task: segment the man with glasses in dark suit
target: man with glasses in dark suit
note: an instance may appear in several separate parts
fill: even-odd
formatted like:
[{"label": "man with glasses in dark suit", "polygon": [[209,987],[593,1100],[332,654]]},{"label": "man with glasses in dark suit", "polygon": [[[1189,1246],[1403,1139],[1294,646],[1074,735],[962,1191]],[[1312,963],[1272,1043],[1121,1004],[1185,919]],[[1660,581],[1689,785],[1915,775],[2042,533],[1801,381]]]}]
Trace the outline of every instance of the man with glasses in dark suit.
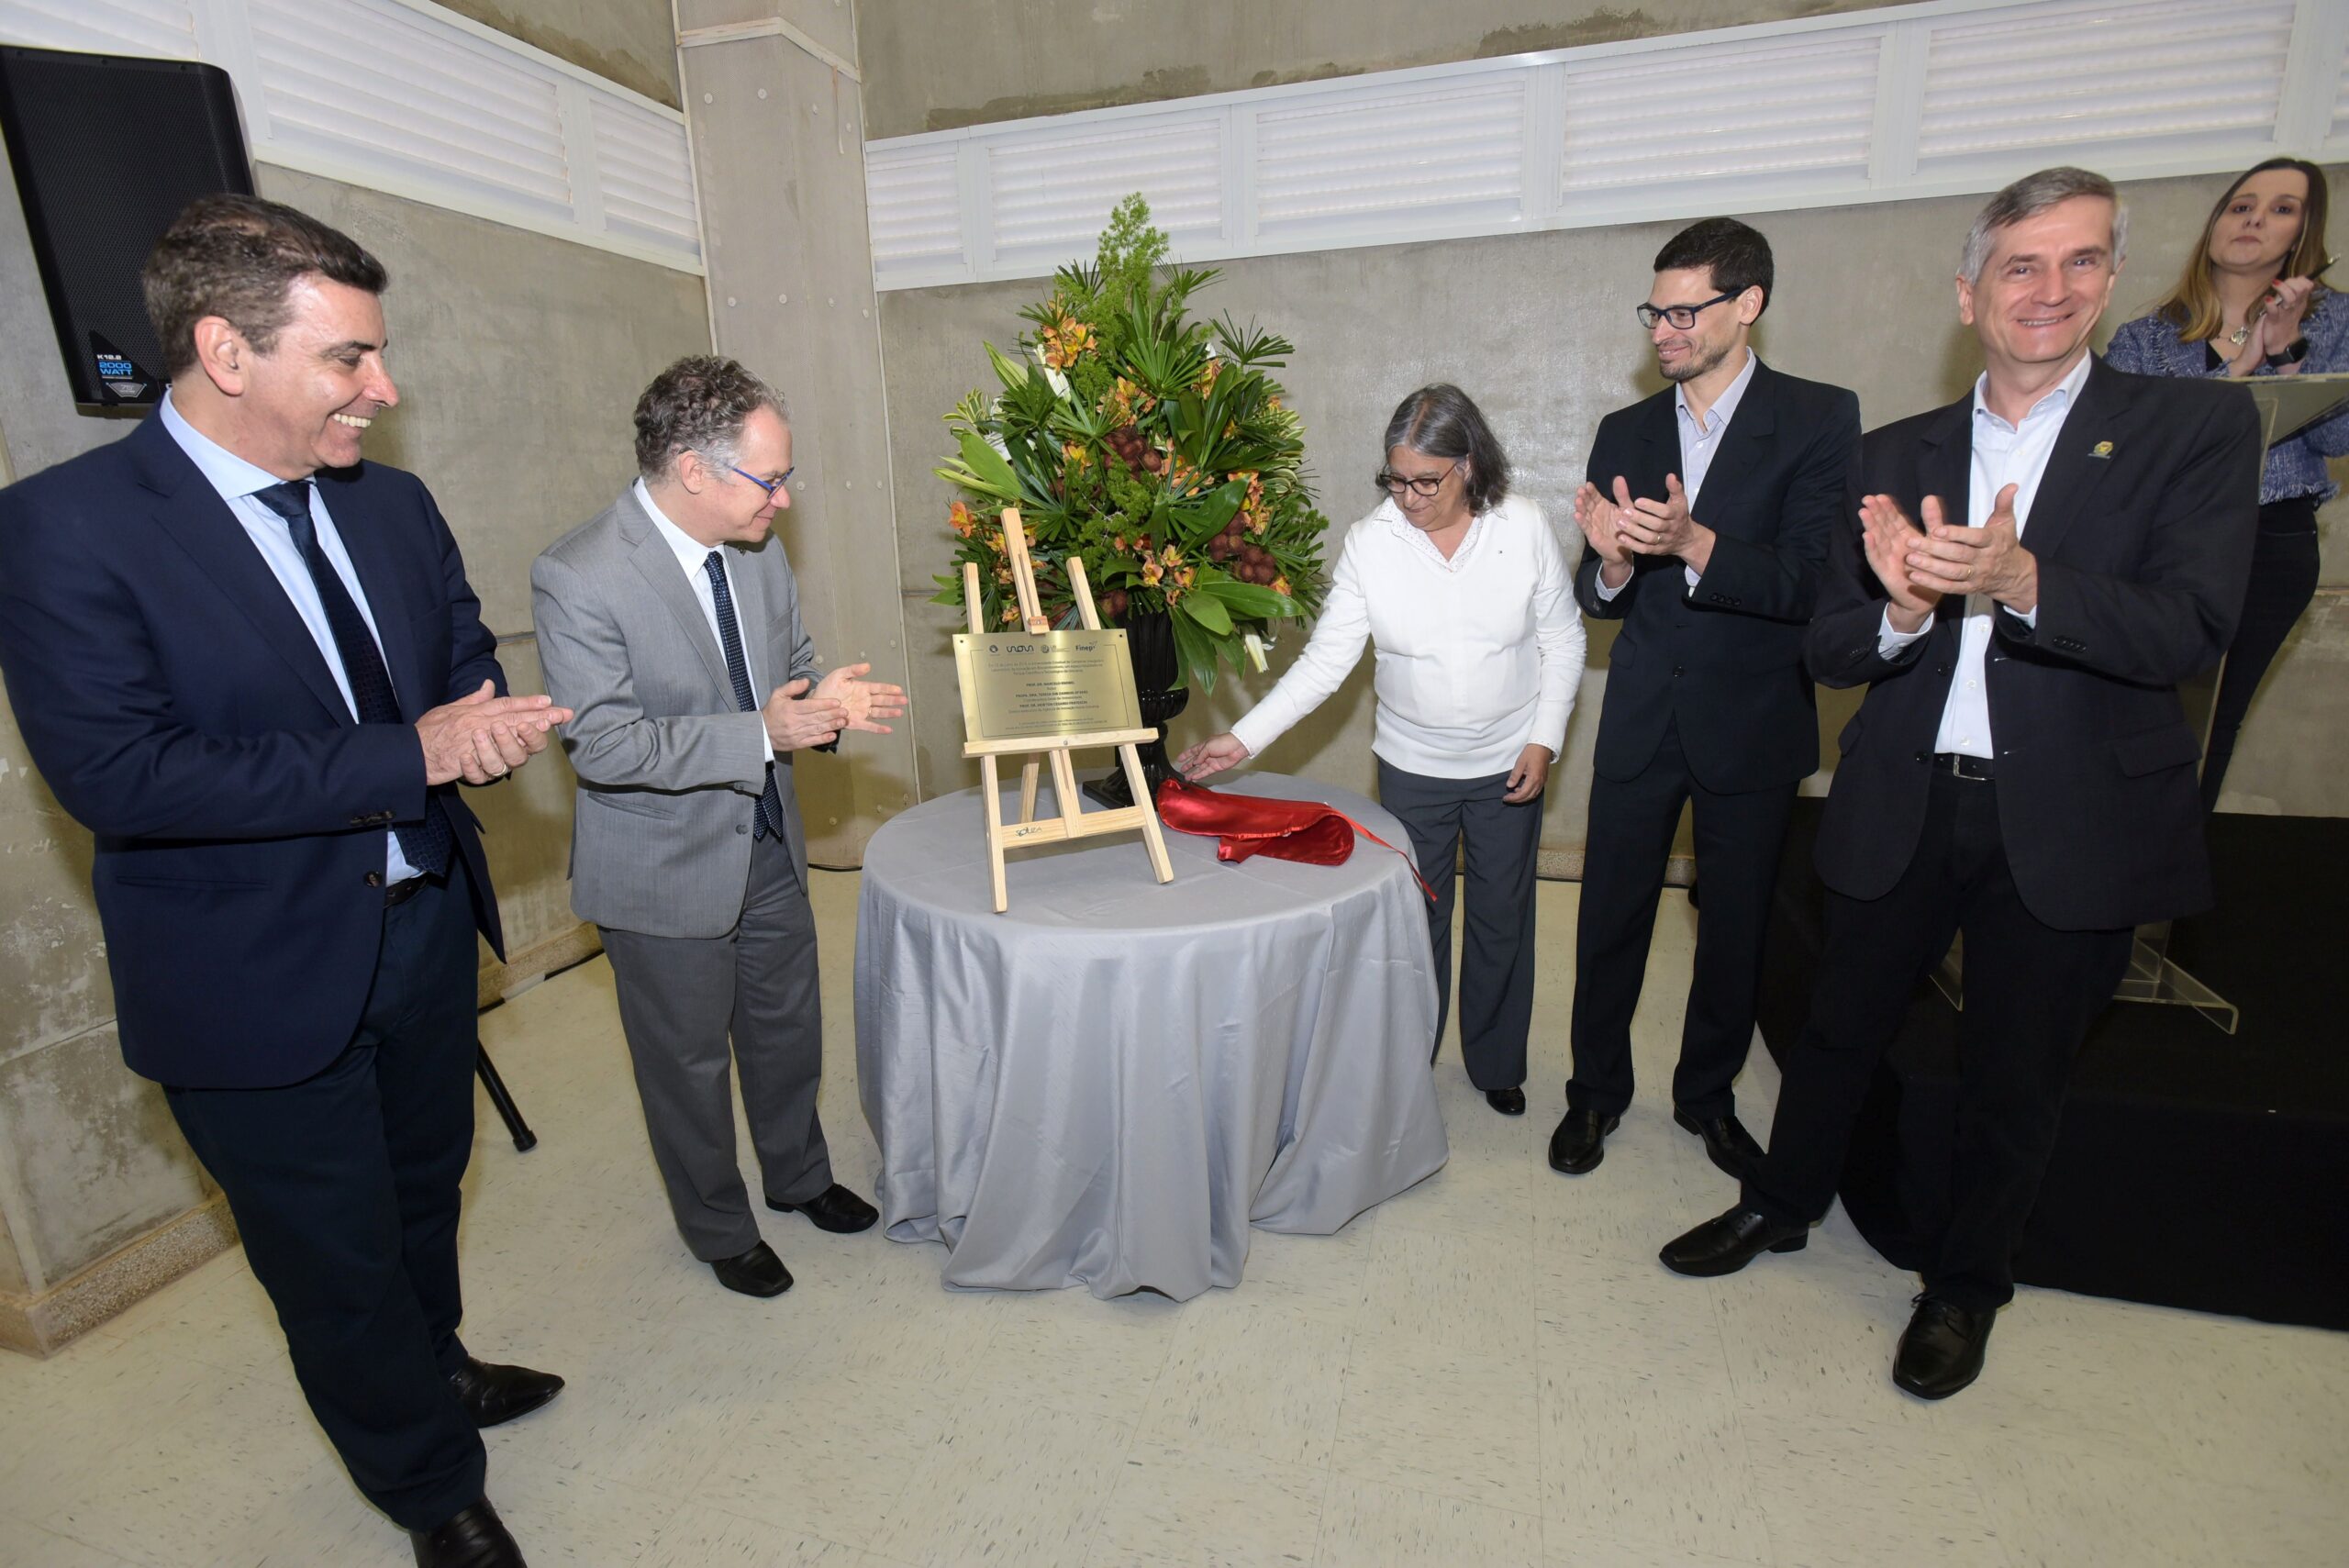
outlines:
[{"label": "man with glasses in dark suit", "polygon": [[1568,1108],[1550,1140],[1550,1166],[1568,1175],[1591,1172],[1633,1095],[1631,1031],[1672,840],[1684,805],[1691,805],[1703,903],[1673,1096],[1675,1122],[1698,1136],[1714,1164],[1735,1175],[1760,1151],[1735,1115],[1733,1087],[1751,1042],[1766,913],[1797,784],[1819,764],[1813,687],[1800,659],[1832,528],[1848,508],[1860,430],[1852,392],[1785,375],[1760,362],[1748,341],[1770,298],[1775,269],[1766,239],[1742,222],[1711,217],[1685,228],[1658,252],[1650,299],[1637,308],[1668,388],[1601,421],[1575,510],[1586,541],[1575,588],[1586,614],[1621,624],[1610,654],[1596,748],[1577,929]]}]

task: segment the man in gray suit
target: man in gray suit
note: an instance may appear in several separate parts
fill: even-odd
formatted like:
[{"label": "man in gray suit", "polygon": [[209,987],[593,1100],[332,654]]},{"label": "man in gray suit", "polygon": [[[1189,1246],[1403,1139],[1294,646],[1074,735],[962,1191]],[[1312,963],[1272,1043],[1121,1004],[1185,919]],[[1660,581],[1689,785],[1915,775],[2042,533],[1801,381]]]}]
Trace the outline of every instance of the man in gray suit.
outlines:
[{"label": "man in gray suit", "polygon": [[640,479],[606,511],[551,545],[532,566],[534,608],[547,686],[576,716],[563,728],[563,745],[579,780],[573,847],[573,908],[601,929],[654,1154],[683,1239],[729,1289],[769,1297],[790,1288],[791,1275],[761,1237],[737,1163],[728,1057],[738,1066],[767,1205],[837,1232],[863,1231],[878,1218],[874,1207],[833,1181],[816,1104],[822,1059],[818,974],[803,836],[793,784],[796,759],[853,728],[881,733],[905,710],[900,687],[864,681],[865,663],[820,672],[773,516],[790,504],[791,435],[780,395],[732,360],[696,355],[669,367],[642,394],[634,413]]}]

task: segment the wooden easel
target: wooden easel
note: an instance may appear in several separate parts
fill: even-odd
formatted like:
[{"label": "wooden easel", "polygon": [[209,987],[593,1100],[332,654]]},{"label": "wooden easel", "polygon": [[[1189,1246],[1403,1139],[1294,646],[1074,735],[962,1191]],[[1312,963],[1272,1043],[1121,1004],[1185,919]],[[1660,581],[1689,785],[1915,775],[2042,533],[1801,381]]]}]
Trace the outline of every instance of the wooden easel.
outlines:
[{"label": "wooden easel", "polygon": [[[1147,727],[1052,738],[1041,744],[1031,739],[987,741],[966,739],[963,755],[981,759],[994,912],[1004,913],[1008,906],[1005,855],[1010,850],[1135,829],[1141,830],[1158,884],[1171,883],[1174,873],[1136,746],[1155,737],[1155,728]],[[1116,746],[1136,805],[1124,808],[1085,812],[1069,753],[1073,749]],[[1002,514],[1004,550],[1013,575],[1019,610],[1025,630],[1040,635],[1052,629],[1041,609],[1019,510],[1007,507]],[[1016,824],[1000,820],[998,757],[1015,752],[1030,752],[1022,767],[1019,817]],[[1072,554],[1064,563],[1083,628],[1097,632],[1101,626],[1082,561]],[[985,634],[977,565],[966,561],[962,571],[970,630],[974,638]],[[1040,772],[1046,762],[1052,767],[1058,817],[1039,820],[1035,814]]]}]

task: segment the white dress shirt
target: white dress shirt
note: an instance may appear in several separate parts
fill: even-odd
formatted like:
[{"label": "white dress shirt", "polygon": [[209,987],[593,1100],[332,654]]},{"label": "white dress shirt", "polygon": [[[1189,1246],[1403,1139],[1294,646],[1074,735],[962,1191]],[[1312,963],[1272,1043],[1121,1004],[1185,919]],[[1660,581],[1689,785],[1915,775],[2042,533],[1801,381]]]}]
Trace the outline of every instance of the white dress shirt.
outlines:
[{"label": "white dress shirt", "polygon": [[1538,505],[1513,495],[1475,518],[1449,561],[1388,499],[1346,534],[1327,599],[1306,647],[1272,692],[1231,729],[1254,757],[1334,692],[1358,662],[1365,641],[1375,642],[1374,752],[1398,769],[1437,778],[1475,778],[1511,772],[1526,745],[1538,742],[1558,756],[1584,665],[1585,634],[1572,597],[1572,572]]},{"label": "white dress shirt", "polygon": [[[2019,427],[1990,411],[1985,400],[1987,374],[1977,377],[1973,397],[1971,461],[1966,527],[1984,528],[1999,493],[2009,483],[2018,486],[2012,507],[2020,539],[2055,442],[2090,371],[2091,357],[2084,353],[2075,369],[2028,410]],[[1993,637],[1997,601],[1977,592],[1965,599],[1959,655],[1935,742],[1935,751],[1990,759],[1995,755],[1985,678],[1986,653]],[[1930,632],[1932,619],[1911,634],[1892,628],[1888,606],[1879,630],[1879,652],[1888,657]],[[2035,624],[2036,606],[2030,613],[2013,612],[2028,624]]]},{"label": "white dress shirt", "polygon": [[[309,632],[355,723],[359,717],[347,673],[314,577],[284,519],[256,498],[258,492],[283,484],[276,476],[236,455],[196,430],[178,410],[167,390],[156,414],[165,430],[189,457],[248,535]],[[342,583],[381,651],[382,639],[367,598],[317,484],[308,487],[310,515],[321,551]],[[401,852],[396,833],[388,833],[387,886],[420,874]]]},{"label": "white dress shirt", "polygon": [[[713,551],[718,554],[728,582],[729,597],[736,607],[737,629],[754,701],[763,690],[754,656],[754,641],[740,620],[740,599],[723,548],[701,544],[669,519],[655,502],[640,477],[632,487],[634,495],[676,558],[722,654],[726,639],[718,623],[714,593],[705,563]],[[774,758],[774,745],[762,716],[760,722],[761,735],[770,763]]]},{"label": "white dress shirt", "polygon": [[[1685,384],[1675,384],[1675,404],[1680,458],[1678,473],[1689,511],[1693,517],[1703,484],[1727,429],[1752,381],[1758,358],[1748,350],[1742,369],[1700,418],[1687,406]],[[1595,584],[1598,598],[1611,601],[1631,581],[1609,587],[1602,571]],[[1701,578],[1696,567],[1683,562],[1686,586],[1693,591]]]}]

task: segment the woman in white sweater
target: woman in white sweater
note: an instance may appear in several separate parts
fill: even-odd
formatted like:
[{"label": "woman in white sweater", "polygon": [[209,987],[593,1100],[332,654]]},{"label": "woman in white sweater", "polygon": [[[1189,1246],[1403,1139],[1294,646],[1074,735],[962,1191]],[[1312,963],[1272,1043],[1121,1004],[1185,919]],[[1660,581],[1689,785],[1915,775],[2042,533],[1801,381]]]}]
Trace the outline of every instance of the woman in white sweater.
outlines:
[{"label": "woman in white sweater", "polygon": [[1306,647],[1266,698],[1226,732],[1185,751],[1176,766],[1197,781],[1257,754],[1334,692],[1357,662],[1366,640],[1375,644],[1374,743],[1381,803],[1407,827],[1420,871],[1438,895],[1429,918],[1439,988],[1438,1046],[1451,994],[1451,934],[1457,847],[1465,839],[1465,930],[1459,990],[1463,1057],[1472,1082],[1502,1114],[1521,1115],[1534,973],[1534,871],[1545,779],[1561,749],[1584,665],[1585,637],[1572,591],[1573,569],[1535,503],[1508,495],[1508,461],[1475,403],[1456,387],[1441,384],[1411,393],[1389,419],[1378,484],[1389,497],[1347,533],[1324,607]]}]

